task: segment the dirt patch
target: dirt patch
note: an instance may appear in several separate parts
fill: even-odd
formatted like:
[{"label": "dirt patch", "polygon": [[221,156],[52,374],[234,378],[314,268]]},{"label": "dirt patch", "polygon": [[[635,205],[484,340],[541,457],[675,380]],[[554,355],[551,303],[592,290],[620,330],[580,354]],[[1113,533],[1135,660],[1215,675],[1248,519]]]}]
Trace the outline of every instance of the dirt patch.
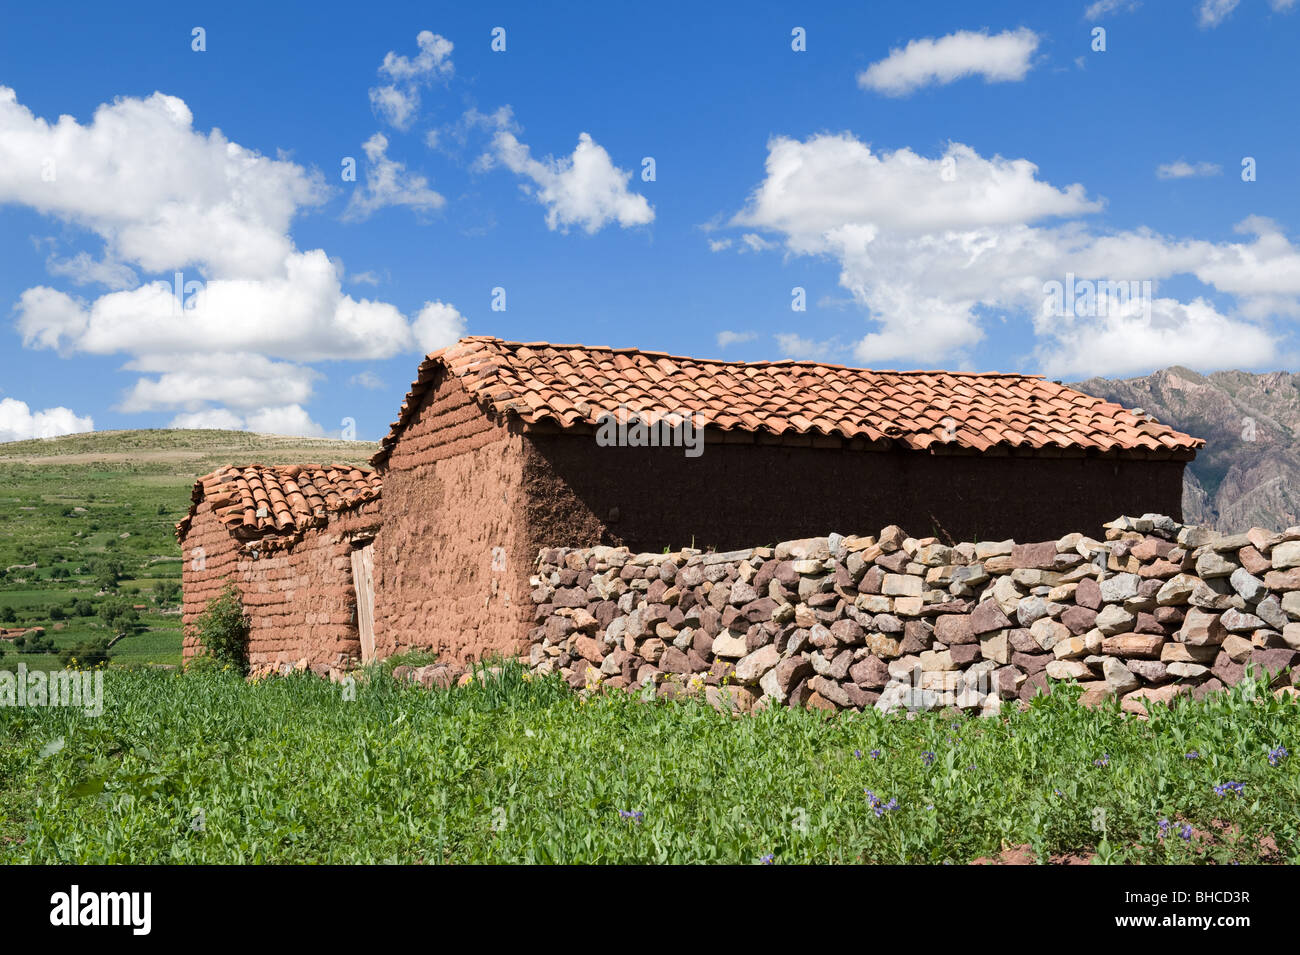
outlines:
[{"label": "dirt patch", "polygon": [[[1003,849],[996,857],[982,857],[971,861],[970,865],[1035,865],[1040,863],[1030,844],[1022,844]],[[1096,857],[1096,853],[1088,852],[1086,853],[1065,853],[1052,855],[1045,864],[1058,865],[1089,865]]]}]

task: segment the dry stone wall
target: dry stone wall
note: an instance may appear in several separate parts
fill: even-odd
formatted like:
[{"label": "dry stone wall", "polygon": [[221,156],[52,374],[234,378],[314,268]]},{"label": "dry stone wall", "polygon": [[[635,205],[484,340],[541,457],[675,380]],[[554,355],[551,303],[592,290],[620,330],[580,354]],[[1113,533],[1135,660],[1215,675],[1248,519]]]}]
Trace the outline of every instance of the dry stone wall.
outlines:
[{"label": "dry stone wall", "polygon": [[935,538],[914,539],[894,525],[873,536],[825,536],[724,553],[632,554],[625,548],[544,549],[531,582],[535,625],[529,634],[528,663],[538,673],[558,672],[575,689],[655,687],[660,696],[700,694],[714,704],[742,710],[779,703],[820,708],[893,711],[955,707],[993,716],[1008,701],[1027,700],[1060,679],[1081,682],[1085,704],[1117,696],[1131,713],[1187,693],[1198,697],[1241,681],[1248,670],[1269,677],[1277,693],[1293,694],[1300,646],[1300,526],[1277,533],[1256,528],[1235,536],[1151,514],[1109,522],[1101,541],[1078,532],[1047,542],[984,541],[946,545]]}]

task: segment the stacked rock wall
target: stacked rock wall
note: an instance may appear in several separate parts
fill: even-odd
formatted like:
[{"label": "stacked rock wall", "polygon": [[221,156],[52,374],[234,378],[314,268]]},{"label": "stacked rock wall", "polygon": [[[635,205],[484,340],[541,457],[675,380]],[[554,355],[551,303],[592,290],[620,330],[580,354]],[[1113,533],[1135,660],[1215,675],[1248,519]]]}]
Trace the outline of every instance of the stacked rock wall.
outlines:
[{"label": "stacked rock wall", "polygon": [[913,539],[893,525],[874,537],[831,535],[724,553],[631,554],[626,548],[543,549],[532,582],[536,624],[529,635],[528,663],[536,672],[559,672],[571,686],[636,688],[654,684],[665,697],[691,692],[740,710],[777,703],[835,709],[925,709],[950,706],[996,714],[1005,700],[1027,700],[1054,680],[1078,680],[1088,703],[1121,696],[1125,710],[1144,713],[1146,704],[1190,693],[1200,696],[1240,681],[1249,665],[1289,693],[1300,642],[1300,528],[1229,535],[1150,514],[1109,522],[1101,541],[1077,532],[1047,543],[983,542],[944,545],[934,538]]}]

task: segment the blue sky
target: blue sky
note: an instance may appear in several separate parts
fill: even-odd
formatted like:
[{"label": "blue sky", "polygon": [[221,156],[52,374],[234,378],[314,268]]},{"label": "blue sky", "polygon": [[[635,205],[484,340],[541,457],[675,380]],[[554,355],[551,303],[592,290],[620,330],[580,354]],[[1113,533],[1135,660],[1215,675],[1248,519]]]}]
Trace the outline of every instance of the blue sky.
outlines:
[{"label": "blue sky", "polygon": [[[202,425],[338,436],[351,420],[360,439],[383,435],[424,351],[465,334],[621,346],[741,360],[809,358],[874,367],[1030,371],[1066,379],[1139,374],[1171,364],[1268,370],[1293,367],[1300,302],[1300,136],[1294,123],[1300,10],[1294,0],[1106,0],[1073,3],[793,5],[656,5],[547,12],[535,5],[315,4],[309,16],[263,4],[225,4],[197,14],[164,4],[11,8],[0,36],[0,264],[0,439],[94,429]],[[1069,281],[1125,284],[1060,314],[1042,308]],[[193,283],[182,308],[150,283],[172,283]],[[805,289],[806,310],[792,310],[794,288]],[[343,180],[345,158],[355,159],[356,181]],[[794,28],[803,28],[806,49],[791,49]],[[505,29],[505,50],[491,49],[496,27]]]}]

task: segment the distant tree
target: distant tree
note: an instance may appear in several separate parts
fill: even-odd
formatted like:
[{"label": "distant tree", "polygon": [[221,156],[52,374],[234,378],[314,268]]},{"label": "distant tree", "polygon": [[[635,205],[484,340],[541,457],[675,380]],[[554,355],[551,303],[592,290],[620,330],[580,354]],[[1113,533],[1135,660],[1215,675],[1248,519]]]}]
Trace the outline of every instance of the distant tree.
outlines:
[{"label": "distant tree", "polygon": [[0,623],[12,623],[16,622],[17,618],[16,612],[12,606],[0,607]]},{"label": "distant tree", "polygon": [[98,615],[109,628],[119,632],[132,633],[139,623],[139,615],[127,598],[118,596],[104,599],[98,607]]},{"label": "distant tree", "polygon": [[78,599],[73,605],[73,613],[79,617],[87,617],[95,615],[95,606],[93,602],[87,599]]},{"label": "distant tree", "polygon": [[91,562],[91,572],[98,588],[105,591],[111,591],[116,590],[122,571],[121,562],[115,558],[104,557]]},{"label": "distant tree", "polygon": [[181,592],[181,586],[174,580],[157,580],[154,586],[156,602],[161,606],[167,606],[175,604],[179,599]]},{"label": "distant tree", "polygon": [[55,621],[65,620],[66,616],[66,611],[62,606],[54,605],[49,608],[48,616],[50,620]]}]

